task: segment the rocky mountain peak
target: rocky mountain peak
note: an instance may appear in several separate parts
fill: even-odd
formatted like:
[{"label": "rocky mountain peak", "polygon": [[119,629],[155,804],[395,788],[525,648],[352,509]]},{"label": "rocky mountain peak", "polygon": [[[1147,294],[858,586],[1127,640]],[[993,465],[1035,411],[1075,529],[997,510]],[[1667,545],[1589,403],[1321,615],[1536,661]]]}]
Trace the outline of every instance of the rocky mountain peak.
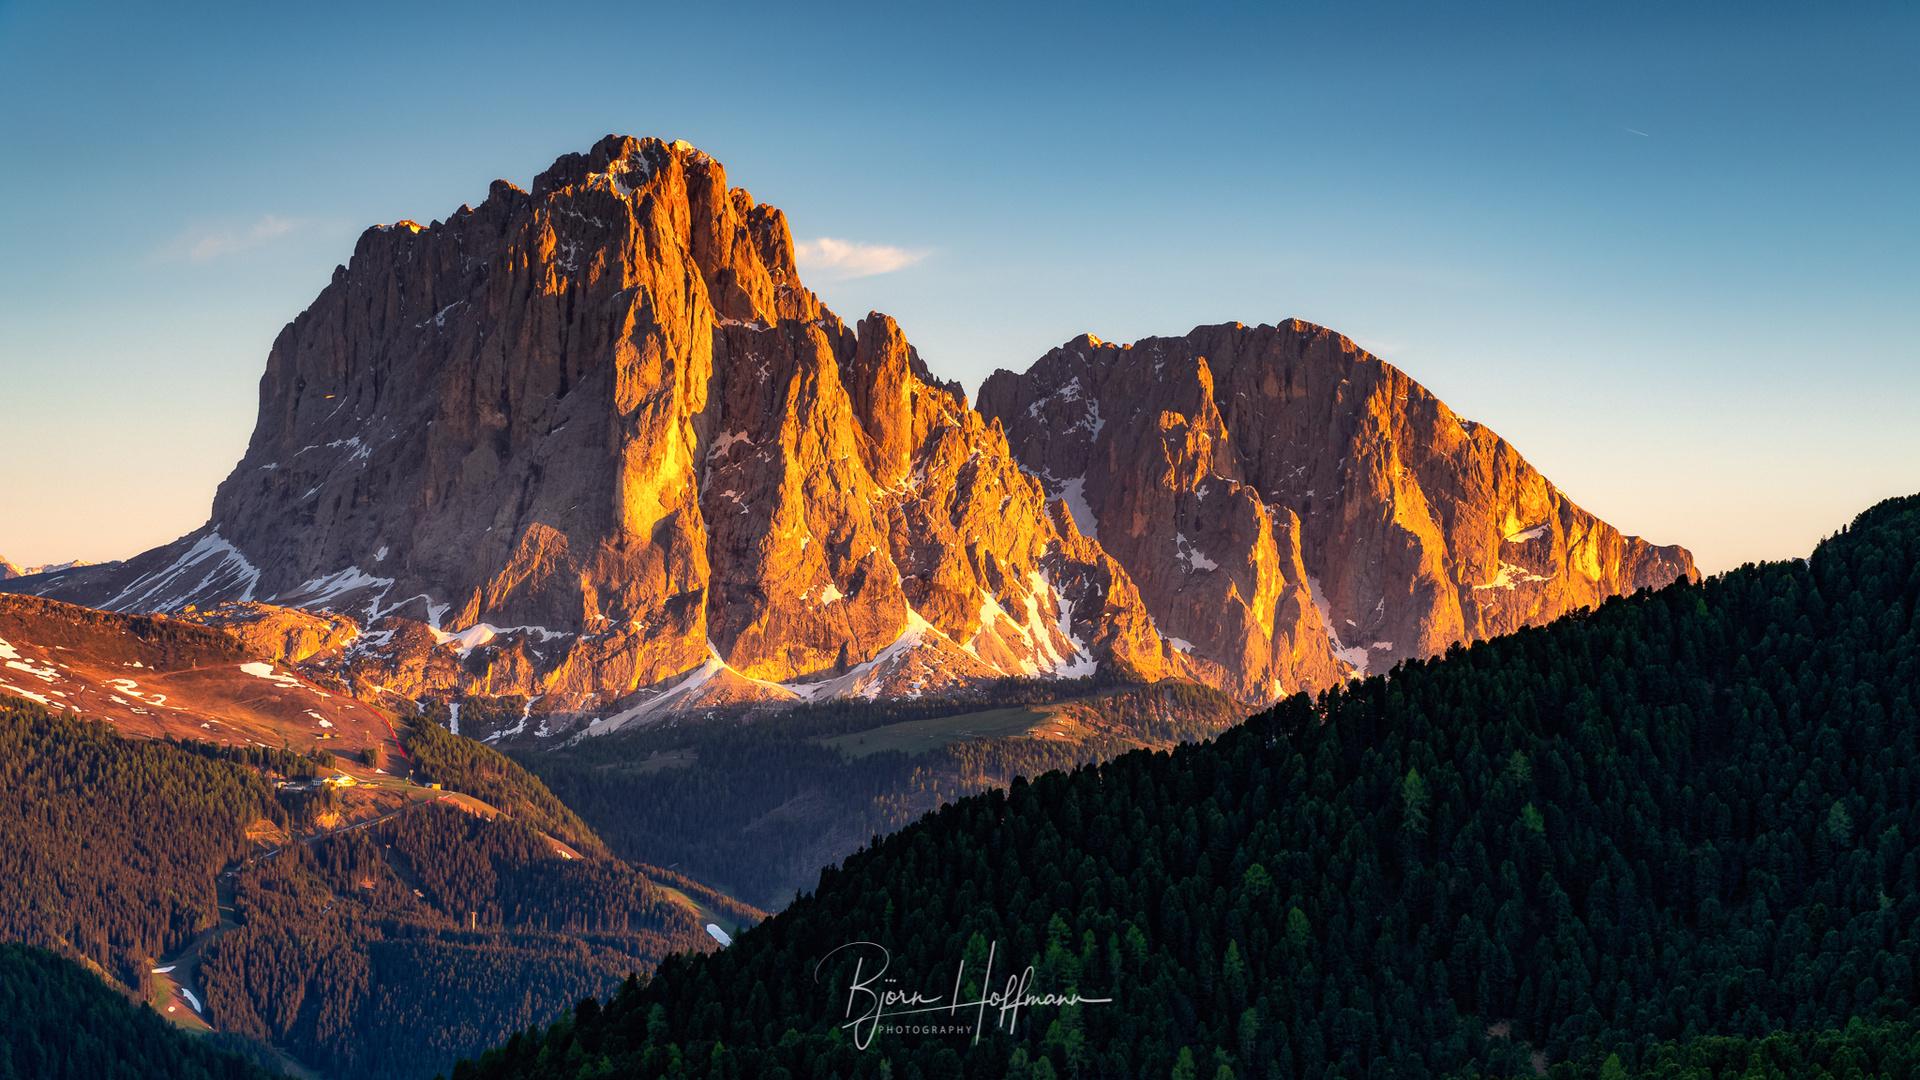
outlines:
[{"label": "rocky mountain peak", "polygon": [[[1049,353],[1025,373],[996,372],[981,386],[981,412],[1003,419],[1016,455],[1056,493],[1084,506],[1102,541],[1139,583],[1170,633],[1206,634],[1217,626],[1210,600],[1182,619],[1179,597],[1223,589],[1222,572],[1234,583],[1227,607],[1257,590],[1238,561],[1219,568],[1216,551],[1260,551],[1260,521],[1273,536],[1282,608],[1299,612],[1298,634],[1316,624],[1346,669],[1379,673],[1404,658],[1434,655],[1453,642],[1501,634],[1622,593],[1696,574],[1687,552],[1624,536],[1571,502],[1487,427],[1462,421],[1421,386],[1337,333],[1296,319],[1252,328],[1237,322],[1117,347],[1085,335]],[[1247,638],[1232,630],[1197,654],[1216,658]],[[1148,478],[1139,484],[1141,448],[1158,446]]]},{"label": "rocky mountain peak", "polygon": [[[1685,553],[1622,537],[1566,500],[1491,432],[1465,425],[1407,377],[1319,326],[1232,324],[1117,346],[1083,334],[1019,374],[996,372],[972,409],[958,384],[938,381],[893,319],[874,312],[849,327],[801,284],[785,215],[730,184],[721,164],[685,143],[612,136],[557,160],[524,191],[504,181],[442,221],[371,227],[313,304],[277,336],[260,381],[257,427],[202,530],[115,567],[68,571],[32,587],[50,596],[120,611],[175,611],[227,601],[352,615],[363,631],[345,656],[371,683],[416,693],[525,694],[542,702],[540,731],[608,730],[674,710],[837,696],[948,693],[1006,675],[1057,677],[1122,666],[1143,677],[1198,677],[1255,703],[1528,622],[1692,569]],[[243,603],[223,619],[270,618]]]}]

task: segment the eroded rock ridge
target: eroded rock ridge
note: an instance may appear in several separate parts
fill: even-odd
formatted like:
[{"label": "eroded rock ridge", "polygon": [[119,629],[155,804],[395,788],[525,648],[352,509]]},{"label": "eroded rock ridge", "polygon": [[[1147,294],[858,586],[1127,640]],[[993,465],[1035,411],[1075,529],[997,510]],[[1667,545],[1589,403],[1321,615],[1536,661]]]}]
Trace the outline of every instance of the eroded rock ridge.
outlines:
[{"label": "eroded rock ridge", "polygon": [[[746,702],[954,692],[1003,675],[1071,677],[1119,667],[1146,678],[1196,677],[1255,703],[1545,618],[1693,570],[1686,552],[1629,539],[1571,504],[1493,433],[1460,420],[1404,375],[1317,326],[1213,327],[1121,348],[1083,336],[1021,374],[995,373],[971,409],[960,386],[935,379],[893,320],[875,313],[849,327],[801,285],[785,216],[730,185],[720,164],[687,144],[608,136],[587,154],[562,157],[527,190],[496,180],[484,202],[426,226],[407,221],[369,229],[313,305],[278,335],[260,384],[257,428],[201,530],[123,563],[13,580],[4,587],[121,612],[183,612],[228,602],[350,614],[361,630],[346,649],[361,681],[402,693],[525,694],[602,731],[671,710]],[[259,636],[284,653],[322,644],[327,633],[281,619]],[[225,609],[225,625],[272,617],[246,605]]]}]

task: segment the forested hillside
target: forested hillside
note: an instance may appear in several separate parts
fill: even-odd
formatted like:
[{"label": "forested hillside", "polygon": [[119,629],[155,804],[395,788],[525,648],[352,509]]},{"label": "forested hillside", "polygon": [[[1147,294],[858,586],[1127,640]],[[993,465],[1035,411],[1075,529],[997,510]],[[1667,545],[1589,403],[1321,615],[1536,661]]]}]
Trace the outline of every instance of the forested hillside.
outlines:
[{"label": "forested hillside", "polygon": [[603,992],[670,953],[712,944],[688,908],[673,901],[633,867],[613,859],[560,859],[526,823],[502,817],[490,821],[431,803],[370,828],[287,849],[238,873],[233,903],[239,927],[212,944],[201,967],[210,1017],[218,1027],[270,1041],[337,1075],[402,1078],[426,1075],[510,1031],[560,1013],[581,997]]},{"label": "forested hillside", "polygon": [[[0,696],[0,938],[65,951],[92,961],[144,998],[152,988],[155,965],[200,996],[214,1028],[272,1042],[330,1073],[377,1078],[420,1077],[614,986],[672,952],[713,947],[691,908],[629,864],[604,855],[605,846],[535,780],[499,754],[429,727],[419,755],[450,779],[487,790],[520,814],[486,819],[441,802],[417,803],[372,827],[265,842],[248,840],[249,825],[278,837],[307,828],[333,792],[327,789],[275,789],[268,778],[312,776],[332,761],[273,748],[124,739],[105,726]],[[751,923],[759,912],[731,905],[732,925]],[[541,830],[560,833],[580,859],[556,849]]]},{"label": "forested hillside", "polygon": [[[605,845],[577,815],[553,795],[542,782],[490,746],[447,732],[447,706],[437,702],[429,711],[428,722],[417,724],[406,739],[406,748],[424,783],[441,783],[445,788],[474,795],[586,854],[605,855]],[[469,708],[502,707],[500,702],[474,702]],[[517,711],[521,703],[516,700],[510,706]]]},{"label": "forested hillside", "polygon": [[[817,890],[713,956],[664,963],[654,978],[455,1069],[457,1079],[592,1074],[946,1078],[1093,1076],[1185,1078],[1522,1075],[1556,1064],[1568,1075],[1715,1075],[1684,1064],[1713,1037],[1753,1039],[1910,1018],[1920,946],[1920,722],[1915,697],[1920,670],[1920,496],[1878,505],[1803,561],[1749,566],[1698,585],[1678,583],[1308,699],[1298,695],[1209,744],[1124,758],[960,801],[822,873]],[[963,1012],[954,1035],[879,1030],[864,1051],[846,1021],[857,975],[873,989],[878,946],[889,950],[888,989],[975,1000],[991,953],[992,983],[1033,963],[1029,994],[1074,992],[1109,1003],[1022,1008],[1007,1032]],[[1839,1075],[1868,1062],[1848,1048]]]},{"label": "forested hillside", "polygon": [[[874,836],[895,831],[941,804],[1028,775],[1110,759],[1142,745],[1163,747],[1210,737],[1245,718],[1245,706],[1208,686],[1168,680],[1158,684],[1117,683],[1110,676],[1072,680],[1000,680],[969,700],[845,700],[807,706],[769,718],[692,722],[590,739],[559,749],[516,751],[512,758],[538,775],[624,858],[678,869],[763,907],[778,908],[816,880],[819,868],[846,856]],[[980,737],[982,718],[1018,728],[1055,721],[1059,737]],[[888,734],[911,724],[934,730],[928,750],[899,750]],[[465,740],[451,740],[489,755],[494,751]]]},{"label": "forested hillside", "polygon": [[77,720],[10,697],[0,696],[0,857],[0,939],[75,951],[134,987],[142,986],[151,963],[217,922],[216,877],[222,868],[247,853],[246,825],[261,818],[286,820],[269,786],[256,771],[181,750],[167,743],[121,739],[107,725]]},{"label": "forested hillside", "polygon": [[0,944],[0,1080],[262,1080],[271,1075],[245,1058],[219,1049],[204,1038],[178,1031],[148,1007],[134,1005],[78,963],[42,949],[12,944]]}]

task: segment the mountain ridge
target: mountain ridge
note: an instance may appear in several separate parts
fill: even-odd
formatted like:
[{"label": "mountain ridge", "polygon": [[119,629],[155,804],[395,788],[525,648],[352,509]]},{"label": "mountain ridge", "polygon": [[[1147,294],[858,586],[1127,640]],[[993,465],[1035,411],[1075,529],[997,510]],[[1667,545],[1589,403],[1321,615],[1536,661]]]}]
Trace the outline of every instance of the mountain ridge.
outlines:
[{"label": "mountain ridge", "polygon": [[[892,319],[875,312],[848,327],[801,284],[785,215],[729,184],[722,166],[688,144],[607,136],[587,154],[563,155],[526,190],[495,180],[483,202],[425,226],[409,220],[368,229],[317,300],[278,335],[262,377],[257,428],[201,530],[114,567],[73,569],[0,587],[109,609],[175,611],[238,600],[354,615],[365,626],[357,655],[401,693],[523,694],[540,699],[546,734],[604,730],[694,708],[959,692],[1000,676],[1069,677],[1113,664],[1147,678],[1195,678],[1258,704],[1472,636],[1475,629],[1440,593],[1485,583],[1434,569],[1447,526],[1415,529],[1388,581],[1359,560],[1333,574],[1310,565],[1329,542],[1261,470],[1279,466],[1241,446],[1253,421],[1217,399],[1235,379],[1258,381],[1259,356],[1241,369],[1188,348],[1175,381],[1146,393],[1160,408],[1100,435],[1118,407],[1066,416],[1107,452],[1107,469],[1070,492],[1037,429],[1043,400],[1066,408],[1067,352],[1055,349],[1024,376],[990,377],[974,410],[959,385],[938,380]],[[1529,602],[1522,623],[1694,570],[1683,550],[1646,573],[1618,571],[1628,545],[1614,545],[1588,588]],[[1332,626],[1395,589],[1432,595],[1396,604],[1386,656],[1355,650]],[[1515,570],[1545,579],[1568,565],[1565,528]],[[1391,485],[1342,509],[1355,521],[1411,504]],[[1125,383],[1125,351],[1083,336],[1067,348],[1102,357]],[[1115,449],[1121,428],[1150,455],[1130,463]],[[1083,531],[1090,496],[1109,525]],[[1574,507],[1571,527],[1603,525]],[[1366,428],[1378,442],[1406,427]]]}]

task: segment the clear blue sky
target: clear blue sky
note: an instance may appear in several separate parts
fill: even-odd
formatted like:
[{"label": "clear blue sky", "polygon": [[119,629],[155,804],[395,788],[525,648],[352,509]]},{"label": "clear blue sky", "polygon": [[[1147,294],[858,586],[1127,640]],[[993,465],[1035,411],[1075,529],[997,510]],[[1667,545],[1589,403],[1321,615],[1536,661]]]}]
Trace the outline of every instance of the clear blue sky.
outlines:
[{"label": "clear blue sky", "polygon": [[612,132],[687,139],[725,162],[732,181],[786,211],[798,239],[898,248],[918,261],[866,277],[815,269],[807,279],[843,317],[892,313],[937,372],[975,386],[994,367],[1020,367],[1081,331],[1120,341],[1216,322],[1308,318],[1354,337],[1508,440],[1577,501],[1628,532],[1691,546],[1707,569],[1800,554],[1870,502],[1920,487],[1920,6],[1909,4],[1148,6],[824,5],[119,5],[0,2],[0,553],[20,563],[123,557],[196,528],[251,431],[258,378],[276,331],[311,301],[369,223],[444,217],[500,176],[524,185],[554,158]]}]

